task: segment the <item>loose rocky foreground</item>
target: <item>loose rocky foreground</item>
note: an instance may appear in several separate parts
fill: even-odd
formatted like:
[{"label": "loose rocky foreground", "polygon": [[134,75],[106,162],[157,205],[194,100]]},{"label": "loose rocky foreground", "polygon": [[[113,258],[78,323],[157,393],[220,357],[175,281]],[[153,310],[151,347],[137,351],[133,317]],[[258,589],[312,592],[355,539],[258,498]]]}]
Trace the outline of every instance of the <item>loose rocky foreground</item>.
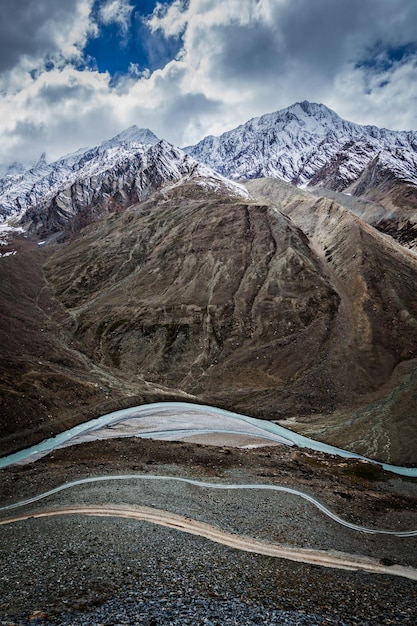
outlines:
[{"label": "loose rocky foreground", "polygon": [[[416,582],[402,578],[333,570],[241,552],[196,537],[144,523],[126,520],[70,516],[35,520],[2,526],[0,547],[1,615],[4,624],[265,624],[415,624]],[[369,465],[280,446],[249,450],[130,439],[91,443],[61,450],[33,464],[2,470],[1,499],[2,505],[46,490],[67,481],[88,476],[130,473],[176,475],[230,483],[274,483],[292,486],[319,497],[327,506],[348,520],[382,528],[408,529],[417,527],[417,483],[391,475]],[[184,514],[237,534],[297,546],[345,551],[417,567],[416,538],[404,539],[355,533],[336,525],[305,502],[290,495],[207,490],[175,482],[139,482],[129,481],[80,486],[33,505],[31,511],[77,503],[113,503],[140,504]]]}]

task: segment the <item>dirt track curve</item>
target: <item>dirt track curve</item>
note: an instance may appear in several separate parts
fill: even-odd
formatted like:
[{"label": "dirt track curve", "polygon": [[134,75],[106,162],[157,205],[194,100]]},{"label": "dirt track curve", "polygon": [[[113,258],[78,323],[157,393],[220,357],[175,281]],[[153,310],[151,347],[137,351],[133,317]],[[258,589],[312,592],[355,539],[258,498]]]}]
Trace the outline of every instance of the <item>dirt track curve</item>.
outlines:
[{"label": "dirt track curve", "polygon": [[354,571],[401,576],[413,580],[417,580],[417,569],[409,567],[393,565],[388,566],[375,559],[334,551],[323,551],[289,547],[284,545],[263,542],[249,537],[236,535],[223,531],[208,524],[169,512],[163,510],[140,506],[133,507],[105,506],[76,506],[57,509],[46,510],[42,512],[25,514],[0,520],[0,525],[10,524],[30,519],[68,515],[82,515],[104,517],[116,517],[148,522],[194,535],[203,537],[220,544],[243,551],[275,557],[332,568]]}]

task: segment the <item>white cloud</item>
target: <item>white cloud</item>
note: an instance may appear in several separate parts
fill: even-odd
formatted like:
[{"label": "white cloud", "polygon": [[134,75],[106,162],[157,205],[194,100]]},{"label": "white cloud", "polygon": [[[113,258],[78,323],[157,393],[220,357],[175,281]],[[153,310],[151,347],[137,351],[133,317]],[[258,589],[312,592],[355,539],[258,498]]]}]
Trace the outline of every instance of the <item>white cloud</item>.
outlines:
[{"label": "white cloud", "polygon": [[[114,84],[106,73],[76,69],[86,40],[98,31],[91,14],[93,0],[69,0],[64,9],[54,0],[26,0],[33,13],[31,19],[15,9],[12,0],[2,0],[10,5],[10,20],[0,24],[0,162],[28,156],[35,158],[46,149],[50,159],[87,144],[91,146],[134,123],[151,128],[156,134],[180,145],[194,143],[207,133],[217,134],[254,116],[275,110],[304,99],[324,102],[349,120],[395,128],[417,128],[417,38],[415,32],[417,5],[414,0],[352,0],[348,3],[331,0],[206,0],[180,0],[157,6],[147,25],[159,37],[178,38],[182,46],[176,57],[154,72],[144,71],[132,63],[129,74]],[[99,8],[98,15],[103,24],[116,23],[126,35],[132,14],[133,0],[106,0]],[[1,41],[14,21],[18,23],[22,38]]]},{"label": "white cloud", "polygon": [[[416,109],[417,99],[417,59],[413,58],[408,61],[395,64],[390,68],[383,72],[375,74],[362,68],[350,67],[335,80],[334,86],[328,98],[329,105],[348,119],[360,118],[360,123],[374,125],[401,130],[417,129]],[[350,93],[350,97],[345,96]]]},{"label": "white cloud", "polygon": [[63,20],[58,12],[55,16],[53,11],[47,27],[54,42],[61,56],[67,60],[73,58],[80,59],[82,56],[82,51],[89,37],[93,36],[97,34],[97,26],[90,18],[91,8],[93,0],[78,0],[75,4],[73,11]]},{"label": "white cloud", "polygon": [[173,4],[169,5],[158,3],[153,13],[149,18],[147,22],[151,30],[154,32],[160,30],[166,37],[179,36],[185,30],[190,18],[190,13],[187,9],[187,4],[182,0],[174,0]]},{"label": "white cloud", "polygon": [[[216,116],[211,119],[207,131],[217,133],[252,116],[277,109],[301,99],[323,101],[354,121],[404,128],[406,122],[409,128],[417,128],[417,121],[414,96],[417,74],[417,40],[415,30],[417,19],[417,6],[413,0],[399,0],[395,3],[378,0],[352,0],[348,3],[320,0],[232,0],[220,3],[209,0],[176,1],[172,5],[158,6],[149,22],[153,30],[158,30],[167,37],[181,34],[183,42],[181,58],[183,90],[195,94],[199,93],[209,100],[218,103]],[[381,77],[372,66],[372,57],[382,50],[388,56],[398,54],[403,46],[410,46],[410,58],[401,58]],[[360,66],[366,61],[369,66],[368,70]]]},{"label": "white cloud", "polygon": [[14,0],[2,0],[0,11],[0,71],[3,77],[16,69],[30,67],[34,68],[41,67],[47,58],[50,62],[79,59],[83,48],[89,36],[96,32],[96,26],[89,18],[93,0],[69,0],[64,3],[58,3],[54,0],[26,0],[22,3]]},{"label": "white cloud", "polygon": [[129,2],[129,0],[109,0],[99,8],[99,18],[101,22],[107,25],[113,23],[117,24],[122,32],[125,34],[128,32],[131,15],[134,8]]}]

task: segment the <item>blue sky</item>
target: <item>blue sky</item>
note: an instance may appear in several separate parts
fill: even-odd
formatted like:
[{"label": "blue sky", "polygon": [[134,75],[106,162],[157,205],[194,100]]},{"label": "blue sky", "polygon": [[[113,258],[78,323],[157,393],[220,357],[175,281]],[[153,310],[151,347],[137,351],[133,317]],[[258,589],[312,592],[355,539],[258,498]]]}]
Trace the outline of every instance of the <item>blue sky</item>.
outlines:
[{"label": "blue sky", "polygon": [[[84,49],[84,56],[89,66],[101,72],[109,72],[114,81],[123,74],[127,74],[133,63],[139,71],[148,70],[152,72],[165,66],[167,62],[174,58],[180,49],[181,42],[179,37],[164,38],[158,33],[152,33],[146,25],[146,18],[152,14],[157,2],[153,0],[144,0],[129,3],[131,7],[128,17],[123,26],[117,22],[103,23],[100,19],[100,8],[104,3],[95,1],[92,12],[98,22],[98,32],[96,36],[89,39]],[[158,3],[162,6],[168,4],[168,0]]]},{"label": "blue sky", "polygon": [[396,129],[417,129],[417,3],[413,0],[197,0],[66,0],[2,0],[0,4],[0,163],[36,160],[43,151],[53,159],[84,146],[96,144],[134,124],[149,128],[156,134],[179,146],[192,144],[208,134],[218,134],[259,115],[280,109],[302,100],[322,102],[350,121]]}]

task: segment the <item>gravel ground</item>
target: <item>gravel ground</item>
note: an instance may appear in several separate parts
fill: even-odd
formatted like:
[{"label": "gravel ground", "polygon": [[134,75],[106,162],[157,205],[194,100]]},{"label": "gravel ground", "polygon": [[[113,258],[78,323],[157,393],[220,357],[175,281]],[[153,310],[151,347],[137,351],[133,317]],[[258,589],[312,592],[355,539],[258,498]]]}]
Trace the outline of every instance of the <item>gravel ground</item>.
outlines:
[{"label": "gravel ground", "polygon": [[[0,625],[53,624],[67,626],[190,624],[236,625],[267,624],[402,625],[415,626],[417,583],[400,577],[342,571],[241,552],[206,540],[141,521],[73,516],[33,519],[0,527]],[[415,526],[414,485],[408,482],[369,483],[341,480],[334,466],[326,476],[323,468],[298,455],[280,460],[279,452],[243,454],[209,451],[205,448],[146,443],[122,446],[126,454],[122,461],[117,447],[80,447],[77,458],[68,458],[63,451],[54,458],[4,472],[0,488],[2,502],[17,500],[28,493],[38,493],[64,481],[91,474],[131,472],[161,474],[184,474],[217,482],[286,482],[291,475],[293,487],[312,492],[354,521],[364,521],[378,525]],[[272,497],[266,493],[206,490],[175,482],[130,482],[89,484],[60,494],[33,506],[32,511],[75,503],[115,503],[138,504],[168,510],[216,525],[224,530],[288,544],[321,549],[335,549],[417,566],[417,538],[404,539],[358,534],[336,525],[308,504],[287,494]],[[179,450],[187,453],[181,462],[149,464],[147,455],[160,460],[169,453],[175,456]],[[365,505],[369,497],[370,506],[379,502],[374,518]]]},{"label": "gravel ground", "polygon": [[[319,618],[335,624],[415,624],[416,600],[416,583],[401,578],[344,572],[239,552],[202,539],[144,523],[107,519],[70,517],[33,520],[4,527],[2,531],[2,564],[0,573],[3,621],[19,624],[34,623],[37,610],[55,624],[221,624],[320,623]],[[283,620],[281,610],[290,614],[292,621]],[[301,621],[301,613],[308,616]]]}]

